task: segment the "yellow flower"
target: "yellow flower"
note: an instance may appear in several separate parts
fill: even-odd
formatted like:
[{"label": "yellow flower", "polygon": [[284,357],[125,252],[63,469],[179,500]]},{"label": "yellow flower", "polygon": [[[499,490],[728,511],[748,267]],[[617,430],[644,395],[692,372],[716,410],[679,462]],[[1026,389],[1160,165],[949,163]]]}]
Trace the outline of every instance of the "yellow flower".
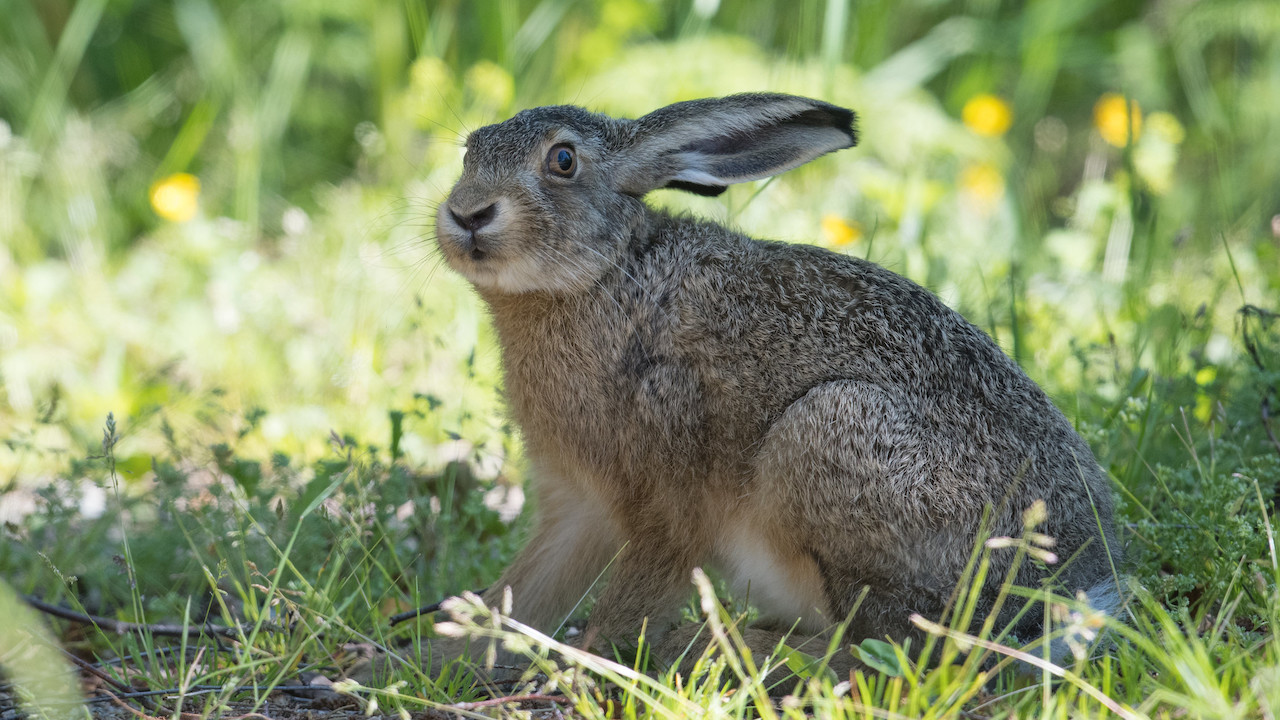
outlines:
[{"label": "yellow flower", "polygon": [[150,202],[157,215],[172,222],[184,222],[193,218],[197,213],[200,182],[198,178],[188,173],[175,173],[155,182],[150,189]]},{"label": "yellow flower", "polygon": [[996,166],[988,162],[969,164],[962,171],[959,178],[959,184],[964,191],[978,201],[983,208],[988,210],[992,207],[1003,197],[1005,189],[1005,182],[1002,174]]},{"label": "yellow flower", "polygon": [[1006,133],[1012,124],[1013,114],[1012,109],[1008,103],[1000,97],[987,93],[982,93],[970,98],[964,105],[961,115],[963,123],[978,135],[989,137],[999,137]]},{"label": "yellow flower", "polygon": [[1212,366],[1206,366],[1197,371],[1195,378],[1196,385],[1205,386],[1211,384],[1216,378],[1216,369]]},{"label": "yellow flower", "polygon": [[1214,411],[1214,403],[1210,397],[1203,393],[1197,393],[1195,407],[1193,411],[1194,416],[1203,424],[1207,424],[1213,419]]},{"label": "yellow flower", "polygon": [[863,235],[861,227],[854,223],[850,223],[835,214],[827,214],[822,218],[821,227],[824,238],[829,245],[838,247],[857,242]]},{"label": "yellow flower", "polygon": [[1116,147],[1125,147],[1129,142],[1131,125],[1135,138],[1141,134],[1142,118],[1141,110],[1136,100],[1127,100],[1121,95],[1114,93],[1105,93],[1094,106],[1094,124],[1100,134],[1106,142]]},{"label": "yellow flower", "polygon": [[1207,365],[1196,372],[1195,381],[1199,388],[1196,394],[1196,403],[1193,413],[1197,419],[1206,424],[1213,418],[1214,410],[1214,402],[1204,390],[1216,380],[1216,368]]}]

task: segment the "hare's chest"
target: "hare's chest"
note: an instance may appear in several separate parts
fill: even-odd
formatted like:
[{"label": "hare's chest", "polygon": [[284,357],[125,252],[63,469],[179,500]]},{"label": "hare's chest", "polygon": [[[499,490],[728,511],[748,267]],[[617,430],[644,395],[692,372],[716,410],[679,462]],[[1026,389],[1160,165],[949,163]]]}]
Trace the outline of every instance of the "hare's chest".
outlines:
[{"label": "hare's chest", "polygon": [[698,382],[690,370],[643,343],[633,339],[616,343],[603,342],[564,344],[547,343],[538,353],[504,357],[509,408],[523,431],[527,444],[534,449],[574,458],[587,467],[623,469],[630,465],[688,464],[707,441]]}]

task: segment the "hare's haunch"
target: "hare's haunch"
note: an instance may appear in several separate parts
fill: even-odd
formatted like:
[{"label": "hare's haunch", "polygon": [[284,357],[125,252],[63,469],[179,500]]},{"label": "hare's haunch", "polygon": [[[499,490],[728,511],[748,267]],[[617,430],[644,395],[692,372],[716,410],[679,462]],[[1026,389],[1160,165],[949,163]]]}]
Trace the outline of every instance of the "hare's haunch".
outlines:
[{"label": "hare's haunch", "polygon": [[[750,94],[673,104],[636,120],[612,118],[571,106],[539,107],[470,134],[462,176],[438,212],[438,243],[449,265],[471,281],[489,307],[500,339],[508,401],[532,462],[539,520],[528,545],[489,593],[493,605],[510,586],[516,618],[544,630],[554,630],[608,565],[609,576],[589,618],[588,636],[632,644],[647,617],[651,636],[665,632],[678,615],[695,566],[713,567],[760,608],[768,626],[815,636],[852,614],[849,637],[909,637],[913,612],[935,619],[943,612],[981,534],[1018,537],[1025,509],[1042,499],[1048,518],[1037,530],[1056,538],[1057,566],[1024,561],[1016,569],[1017,584],[1109,597],[1118,560],[1109,483],[1087,446],[1046,396],[989,338],[926,290],[872,263],[807,246],[756,240],[712,222],[656,211],[643,202],[644,194],[666,186],[714,196],[730,184],[768,177],[856,143],[853,112],[815,100],[776,94]],[[996,550],[978,612],[987,613],[1016,553]],[[1018,623],[1019,632],[1036,633],[1043,613],[1030,611]],[[779,636],[758,628],[749,635],[767,652]],[[1014,600],[1000,617],[1012,620],[1022,603]],[[667,644],[677,649],[687,634],[676,631]]]}]

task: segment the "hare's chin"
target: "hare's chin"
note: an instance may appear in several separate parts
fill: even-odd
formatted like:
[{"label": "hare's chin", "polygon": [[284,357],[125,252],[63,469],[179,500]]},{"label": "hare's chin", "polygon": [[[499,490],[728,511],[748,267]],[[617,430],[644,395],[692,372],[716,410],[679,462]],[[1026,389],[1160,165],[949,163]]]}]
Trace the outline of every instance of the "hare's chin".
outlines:
[{"label": "hare's chin", "polygon": [[569,284],[555,272],[549,272],[545,266],[533,260],[525,258],[498,258],[490,257],[477,261],[467,257],[450,260],[452,267],[479,289],[511,294],[539,291],[553,291],[567,289]]},{"label": "hare's chin", "polygon": [[557,294],[574,294],[584,291],[598,281],[598,277],[587,273],[559,268],[548,268],[534,262],[525,261],[496,264],[472,263],[470,268],[455,268],[479,290],[511,295],[533,292]]}]

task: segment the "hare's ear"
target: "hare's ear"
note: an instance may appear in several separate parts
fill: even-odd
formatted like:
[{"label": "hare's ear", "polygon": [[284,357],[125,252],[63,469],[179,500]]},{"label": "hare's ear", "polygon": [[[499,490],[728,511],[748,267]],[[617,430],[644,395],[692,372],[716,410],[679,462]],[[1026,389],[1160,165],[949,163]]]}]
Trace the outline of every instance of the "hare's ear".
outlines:
[{"label": "hare's ear", "polygon": [[829,152],[856,145],[855,114],[849,110],[823,102],[790,95],[760,93],[681,102],[659,109],[637,120],[632,141],[623,151],[617,181],[622,192],[639,196],[657,188],[670,187],[707,195],[720,195],[729,184],[761,179],[789,170]]}]

